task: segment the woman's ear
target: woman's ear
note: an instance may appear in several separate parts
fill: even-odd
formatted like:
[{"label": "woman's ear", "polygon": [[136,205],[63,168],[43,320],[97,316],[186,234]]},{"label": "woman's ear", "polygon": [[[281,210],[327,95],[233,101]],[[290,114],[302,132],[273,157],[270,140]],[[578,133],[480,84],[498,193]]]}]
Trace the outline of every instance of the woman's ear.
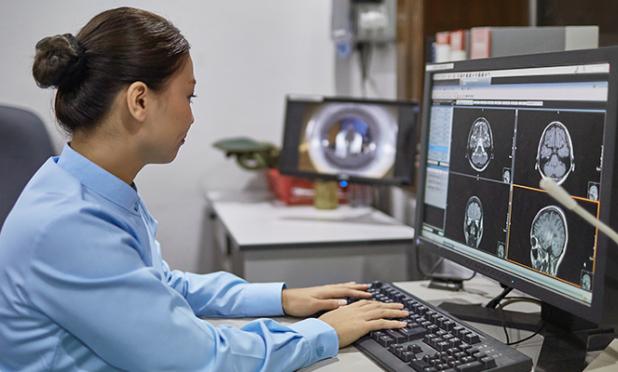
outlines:
[{"label": "woman's ear", "polygon": [[133,83],[128,86],[126,97],[128,110],[131,116],[136,120],[140,122],[144,122],[147,116],[146,113],[147,101],[149,90],[146,84],[138,81]]}]

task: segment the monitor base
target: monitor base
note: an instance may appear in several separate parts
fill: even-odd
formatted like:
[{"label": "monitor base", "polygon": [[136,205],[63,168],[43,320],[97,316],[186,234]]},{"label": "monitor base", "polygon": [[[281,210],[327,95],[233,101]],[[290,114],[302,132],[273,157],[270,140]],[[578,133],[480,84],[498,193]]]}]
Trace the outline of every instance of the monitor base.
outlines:
[{"label": "monitor base", "polygon": [[432,277],[428,285],[429,288],[436,289],[454,291],[459,291],[463,290],[463,280],[459,279],[447,278]]}]

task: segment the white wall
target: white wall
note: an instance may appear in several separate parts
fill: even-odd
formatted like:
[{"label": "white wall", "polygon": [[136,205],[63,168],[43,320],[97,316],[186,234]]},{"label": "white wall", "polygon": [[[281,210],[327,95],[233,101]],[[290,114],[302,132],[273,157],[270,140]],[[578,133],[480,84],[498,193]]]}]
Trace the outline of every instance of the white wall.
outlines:
[{"label": "white wall", "polygon": [[[139,7],[156,12],[168,18],[180,29],[191,44],[196,76],[198,83],[193,107],[196,121],[177,159],[171,164],[146,167],[138,177],[137,184],[151,211],[160,222],[158,237],[162,244],[164,256],[173,267],[195,271],[208,271],[210,267],[198,264],[204,203],[202,191],[204,187],[211,189],[241,189],[261,180],[256,175],[242,170],[211,147],[211,143],[222,138],[243,135],[279,144],[282,133],[284,94],[290,93],[333,94],[337,92],[359,96],[358,69],[355,59],[337,62],[330,39],[331,0],[225,0],[187,0],[181,1],[155,0],[143,1],[22,0],[0,2],[0,48],[2,52],[0,74],[0,103],[27,107],[38,113],[47,123],[58,150],[66,140],[55,125],[52,112],[53,91],[37,88],[30,74],[35,42],[46,36],[67,32],[76,33],[92,16],[105,9],[125,5]],[[370,96],[394,97],[395,92],[395,48],[387,48],[375,52],[371,67],[376,89],[367,90]]]}]

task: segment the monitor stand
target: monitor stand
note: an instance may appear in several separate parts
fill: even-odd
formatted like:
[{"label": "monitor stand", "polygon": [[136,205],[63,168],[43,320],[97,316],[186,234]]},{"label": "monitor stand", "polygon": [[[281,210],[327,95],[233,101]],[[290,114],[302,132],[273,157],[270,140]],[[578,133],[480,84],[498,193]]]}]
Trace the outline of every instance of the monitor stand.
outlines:
[{"label": "monitor stand", "polygon": [[614,329],[605,329],[597,327],[596,325],[547,303],[541,303],[541,313],[527,313],[498,309],[481,305],[468,305],[445,302],[438,306],[461,320],[519,329],[537,332],[543,336],[543,342],[536,366],[534,371],[558,371],[562,372],[581,371],[586,367],[586,352],[602,350],[606,348],[616,335]]}]

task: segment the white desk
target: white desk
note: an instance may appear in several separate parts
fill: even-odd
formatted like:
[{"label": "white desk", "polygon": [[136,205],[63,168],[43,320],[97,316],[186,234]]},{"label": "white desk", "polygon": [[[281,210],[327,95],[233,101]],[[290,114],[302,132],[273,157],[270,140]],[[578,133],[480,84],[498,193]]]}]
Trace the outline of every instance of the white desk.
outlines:
[{"label": "white desk", "polygon": [[[434,305],[445,301],[467,303],[485,303],[500,293],[501,289],[497,283],[483,277],[479,277],[465,283],[465,290],[461,292],[452,292],[427,288],[428,281],[406,282],[394,283],[403,289]],[[318,363],[302,370],[304,371],[335,372],[344,371],[367,372],[378,372],[383,370],[353,346],[341,350],[336,357]],[[592,372],[601,372],[618,371],[618,341],[615,341],[602,352],[589,353],[587,359],[590,364],[586,370]],[[543,339],[540,335],[513,347],[532,358],[535,365],[538,358]],[[472,323],[474,327],[504,342],[504,330],[500,327]],[[246,319],[209,319],[212,323],[217,325],[226,324],[240,327],[250,320]],[[538,309],[533,305],[525,303],[512,305],[509,309],[524,311],[534,311]],[[528,336],[532,332],[516,330],[509,330],[511,340],[517,340]],[[280,322],[288,324],[296,321],[296,319],[287,318],[276,318]]]},{"label": "white desk", "polygon": [[249,194],[232,195],[210,191],[207,195],[213,220],[212,234],[216,236],[224,260],[229,257],[231,271],[251,281],[286,281],[292,287],[353,280],[364,281],[372,279],[394,281],[407,279],[409,254],[415,229],[398,222],[391,217],[371,207],[355,208],[343,205],[333,210],[319,210],[311,206],[287,206],[271,199],[267,195]]}]

